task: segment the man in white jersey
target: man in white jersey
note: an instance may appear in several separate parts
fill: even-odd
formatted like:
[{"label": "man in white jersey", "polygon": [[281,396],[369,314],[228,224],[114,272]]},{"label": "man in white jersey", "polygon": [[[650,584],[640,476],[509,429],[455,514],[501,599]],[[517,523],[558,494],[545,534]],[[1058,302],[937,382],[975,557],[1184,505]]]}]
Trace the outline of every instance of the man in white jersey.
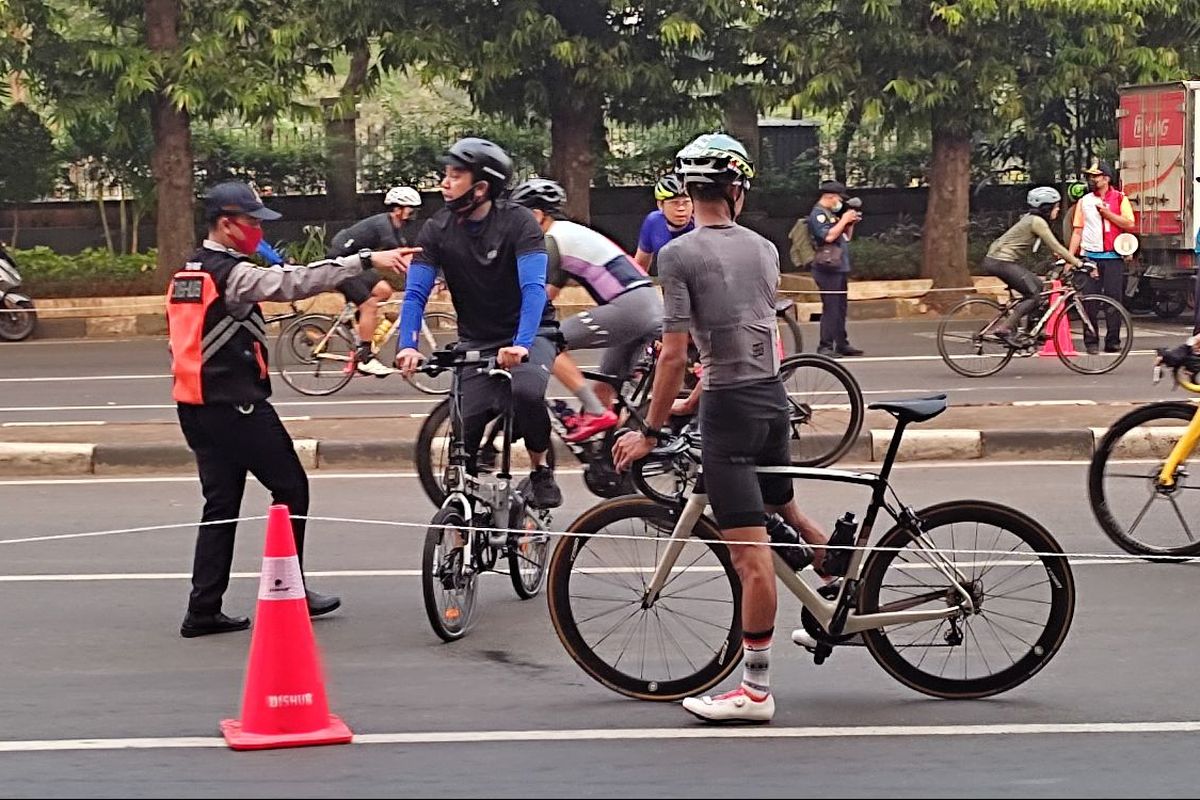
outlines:
[{"label": "man in white jersey", "polygon": [[[648,276],[619,246],[601,234],[582,225],[560,218],[566,192],[554,181],[535,177],[517,187],[510,196],[511,201],[530,209],[545,233],[549,258],[546,293],[553,300],[571,279],[585,288],[597,306],[564,320],[560,329],[569,350],[605,347],[599,371],[620,377],[628,376],[643,343],[659,334],[663,313],[663,302]],[[613,411],[614,389],[606,383],[589,384],[567,352],[560,353],[555,362],[552,374],[582,402],[582,410],[566,439],[573,442],[585,440],[614,427],[619,420]]]}]

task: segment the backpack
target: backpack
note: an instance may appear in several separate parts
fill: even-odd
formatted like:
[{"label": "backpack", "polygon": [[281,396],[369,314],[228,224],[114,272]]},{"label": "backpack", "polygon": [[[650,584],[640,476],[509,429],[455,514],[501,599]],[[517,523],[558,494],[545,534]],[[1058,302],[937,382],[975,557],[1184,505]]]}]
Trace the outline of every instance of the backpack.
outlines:
[{"label": "backpack", "polygon": [[816,249],[808,223],[808,217],[801,217],[795,224],[789,233],[789,238],[791,242],[790,257],[793,264],[800,269],[807,269],[811,267],[816,257]]}]

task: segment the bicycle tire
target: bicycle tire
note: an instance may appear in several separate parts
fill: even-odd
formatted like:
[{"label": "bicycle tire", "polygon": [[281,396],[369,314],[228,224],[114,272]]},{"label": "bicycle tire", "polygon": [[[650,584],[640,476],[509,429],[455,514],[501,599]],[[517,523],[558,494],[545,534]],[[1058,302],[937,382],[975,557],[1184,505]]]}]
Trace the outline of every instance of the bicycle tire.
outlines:
[{"label": "bicycle tire", "polygon": [[[1133,340],[1132,319],[1126,309],[1119,303],[1104,295],[1089,294],[1076,296],[1064,311],[1073,348],[1056,347],[1056,352],[1060,361],[1069,369],[1080,374],[1096,375],[1105,374],[1117,368],[1125,360],[1132,348]],[[1126,333],[1122,340],[1121,349],[1116,353],[1107,353],[1102,349],[1095,355],[1087,354],[1082,332],[1082,319],[1079,323],[1081,332],[1077,338],[1074,332],[1074,326],[1071,321],[1081,315],[1085,303],[1095,303],[1106,308],[1105,314],[1107,326],[1109,313],[1115,315],[1120,319]]]},{"label": "bicycle tire", "polygon": [[[1162,492],[1158,490],[1158,473],[1178,438],[1169,436],[1156,438],[1151,429],[1165,427],[1146,423],[1172,421],[1186,425],[1196,414],[1197,406],[1178,401],[1152,404],[1135,409],[1119,418],[1109,429],[1097,447],[1089,465],[1088,482],[1089,501],[1094,514],[1102,529],[1112,542],[1126,552],[1153,560],[1155,556],[1200,556],[1200,540],[1174,547],[1155,546],[1135,537],[1133,533],[1146,518],[1151,505],[1159,498],[1172,504],[1174,513],[1186,523],[1187,514],[1181,512],[1175,498],[1178,491]],[[1121,456],[1133,458],[1151,457],[1150,465],[1143,469],[1131,464],[1126,474],[1113,473],[1111,477],[1131,478],[1130,488],[1140,481],[1149,491],[1149,498],[1131,524],[1127,525],[1119,520],[1114,512],[1118,491],[1115,486],[1106,485],[1106,467]],[[1127,445],[1122,443],[1128,433],[1144,426],[1147,434],[1132,437]],[[1183,481],[1187,472],[1176,475],[1176,481]],[[1164,525],[1152,525],[1154,530],[1161,532]],[[1177,426],[1180,434],[1186,429],[1182,426]]]},{"label": "bicycle tire", "polygon": [[549,551],[549,534],[544,532],[537,520],[522,509],[517,523],[509,527],[529,531],[528,536],[534,540],[525,543],[529,547],[522,552],[518,549],[522,544],[519,540],[514,542],[511,533],[507,555],[511,582],[516,595],[523,600],[528,600],[537,596],[545,584]]},{"label": "bicycle tire", "polygon": [[[961,570],[971,569],[971,592],[979,597],[975,612],[966,615],[961,622],[967,634],[959,645],[947,641],[946,658],[936,657],[924,668],[930,649],[914,664],[908,657],[916,658],[916,643],[899,646],[892,640],[915,626],[936,625],[928,647],[942,647],[934,644],[947,621],[912,623],[862,632],[864,643],[876,662],[899,682],[919,692],[944,699],[975,699],[1002,693],[1020,685],[1041,670],[1059,650],[1069,630],[1075,605],[1075,589],[1072,572],[1059,544],[1040,524],[1017,510],[987,501],[945,502],[917,512],[925,536],[938,547],[937,529],[949,527],[948,549],[962,548],[968,541],[963,529],[975,525],[975,542],[979,542],[979,525],[1012,533],[1021,541],[1007,552],[1024,560],[991,554],[976,554],[971,562],[962,562],[958,553],[945,554]],[[908,528],[899,525],[885,533],[869,556],[864,568],[858,604],[860,615],[881,611],[880,595],[888,569],[914,540]],[[895,589],[897,608],[912,608],[919,595],[913,595],[913,575],[926,569],[934,581],[929,602],[944,608],[950,601],[950,585],[941,585],[942,576],[928,566],[928,556],[918,556],[918,564],[901,559],[908,569],[900,568],[902,584]],[[1007,596],[997,591],[1003,588],[1010,594],[1035,588],[1035,584],[1023,585],[1030,577],[1025,571],[1039,564],[1046,572],[1046,599],[1014,598],[1021,613],[1040,614],[1045,607],[1045,623],[993,610]],[[966,659],[972,643],[982,652],[985,642],[971,626],[977,621],[982,632],[995,638],[1011,664],[993,672],[992,664],[983,655],[985,674],[969,677]],[[944,670],[958,653],[963,655],[963,678],[932,674],[931,669],[940,660]],[[994,539],[985,534],[981,548],[990,551],[1004,550],[999,531]],[[1020,623],[1038,626],[1041,632],[1022,635],[1011,632]],[[1005,632],[1014,638],[1014,657],[999,636]],[[1002,570],[1007,562],[1014,571],[984,580],[994,570]],[[1021,543],[1028,547],[1027,556],[1016,552]],[[1014,575],[1021,575],[1014,590],[1010,583]],[[1004,620],[992,623],[989,613]],[[988,559],[981,569],[976,562]],[[960,526],[957,540],[954,525]]]},{"label": "bicycle tire", "polygon": [[785,358],[799,354],[803,352],[803,334],[799,323],[790,313],[776,314],[782,345],[782,356]]},{"label": "bicycle tire", "polygon": [[[422,489],[433,504],[439,507],[445,502],[446,494],[443,485],[444,469],[449,460],[450,446],[449,418],[451,398],[446,398],[435,406],[422,423],[415,445],[414,464]],[[546,454],[546,464],[552,471],[556,465],[555,449],[551,445]],[[488,442],[493,423],[489,423],[485,428],[484,442]]]},{"label": "bicycle tire", "polygon": [[[419,335],[421,339],[419,351],[427,357],[433,350],[441,349],[451,342],[457,339],[457,319],[455,315],[447,312],[425,312],[423,319],[423,327]],[[452,372],[446,372],[435,378],[422,373],[416,373],[406,377],[406,381],[420,392],[431,395],[449,395],[452,385]],[[444,341],[439,338],[439,332],[449,335]],[[394,347],[398,335],[389,337]],[[433,341],[427,341],[426,332],[433,337]],[[393,360],[395,354],[391,353]]]},{"label": "bicycle tire", "polygon": [[[654,565],[649,560],[632,568],[639,577],[638,583],[619,581],[620,572],[598,556],[596,570],[575,567],[593,541],[614,543],[614,552],[634,552],[634,561],[640,561],[636,540],[622,539],[601,539],[595,536],[611,525],[642,520],[646,525],[647,539],[654,538],[656,549],[644,548],[654,561],[676,520],[674,511],[641,497],[625,497],[601,503],[580,516],[557,545],[549,563],[548,596],[551,619],[559,639],[573,660],[593,679],[620,694],[642,700],[673,701],[701,692],[721,682],[734,670],[742,656],[740,612],[741,586],[725,545],[720,540],[717,528],[707,517],[701,517],[693,531],[693,537],[677,561],[677,573],[664,588],[664,598],[643,612],[651,625],[663,626],[661,614],[677,614],[666,605],[666,588],[706,556],[717,563],[701,570],[722,570],[725,578],[704,579],[704,583],[682,586],[675,590],[691,592],[710,585],[718,592],[727,585],[729,592],[728,608],[716,611],[717,622],[705,623],[704,630],[715,628],[712,642],[705,642],[690,625],[695,616],[680,625],[681,635],[669,641],[659,640],[667,671],[664,676],[647,677],[644,673],[646,656],[657,658],[658,650],[647,652],[643,638],[642,676],[623,671],[620,656],[612,660],[599,651],[609,637],[603,637],[593,643],[581,628],[595,619],[579,619],[574,605],[592,599],[590,595],[572,593],[573,579],[587,577],[600,586],[615,586],[636,607],[640,602],[638,595],[647,577],[641,571]],[[675,645],[681,646],[693,636],[700,641],[699,666],[686,657],[688,674],[672,674],[665,647]],[[712,613],[716,600],[680,597],[681,601],[694,601],[699,613]]]},{"label": "bicycle tire", "polygon": [[815,354],[800,354],[786,359],[781,363],[780,374],[787,390],[792,432],[792,465],[814,467],[831,465],[844,456],[854,445],[861,431],[865,413],[863,396],[857,381],[846,367],[830,358]]},{"label": "bicycle tire", "polygon": [[[348,384],[355,374],[346,368],[347,360],[339,357],[327,360],[314,358],[310,350],[304,350],[305,342],[311,349],[311,337],[301,338],[302,332],[307,329],[318,330],[321,337],[325,337],[338,318],[320,314],[306,314],[295,319],[284,328],[276,344],[276,370],[285,383],[299,393],[308,396],[326,396],[334,394]],[[337,341],[337,347],[343,347],[351,354],[354,348],[353,338],[345,334],[343,329],[329,335],[329,342]],[[311,375],[315,380],[323,374],[328,376],[329,382],[316,387],[302,381],[301,376]]]},{"label": "bicycle tire", "polygon": [[[937,329],[937,343],[938,351],[945,364],[953,371],[965,377],[985,377],[997,373],[1007,365],[1014,355],[1014,349],[1001,343],[991,343],[984,340],[980,332],[994,326],[1004,310],[998,302],[985,298],[976,297],[966,299],[952,307],[942,318]],[[950,341],[963,342],[967,352],[960,355],[951,352]],[[983,365],[971,368],[964,359],[972,357],[972,350],[976,351],[974,358],[983,358]],[[997,345],[1002,351],[985,358],[982,351],[989,345]],[[952,326],[962,327],[964,331],[971,331],[970,335],[952,330]],[[983,324],[976,326],[973,321],[980,319],[985,320]]]},{"label": "bicycle tire", "polygon": [[[439,592],[451,591],[443,584],[441,572],[444,562],[442,555],[442,541],[448,530],[456,528],[461,530],[467,527],[466,519],[458,508],[446,507],[438,510],[431,521],[431,526],[427,531],[422,556],[422,586],[426,613],[435,634],[444,641],[451,642],[460,639],[468,632],[476,617],[475,613],[477,596],[478,575],[469,571],[461,583],[462,602],[442,609],[438,604]],[[451,617],[452,610],[456,613]]]}]

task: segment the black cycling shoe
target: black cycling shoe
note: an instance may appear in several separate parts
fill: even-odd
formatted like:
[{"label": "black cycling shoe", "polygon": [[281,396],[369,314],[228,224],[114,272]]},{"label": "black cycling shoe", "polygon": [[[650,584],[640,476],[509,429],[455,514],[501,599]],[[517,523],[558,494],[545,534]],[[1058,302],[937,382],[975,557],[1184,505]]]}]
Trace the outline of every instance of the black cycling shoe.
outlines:
[{"label": "black cycling shoe", "polygon": [[544,465],[535,469],[529,477],[531,490],[528,504],[534,508],[545,509],[557,508],[563,504],[563,495],[555,480],[553,471],[548,467]]}]

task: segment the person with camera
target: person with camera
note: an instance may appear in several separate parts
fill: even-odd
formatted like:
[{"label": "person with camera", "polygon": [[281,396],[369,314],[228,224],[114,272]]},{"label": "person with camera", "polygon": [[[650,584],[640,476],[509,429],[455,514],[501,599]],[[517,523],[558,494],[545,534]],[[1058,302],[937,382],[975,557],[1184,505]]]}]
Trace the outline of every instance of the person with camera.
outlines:
[{"label": "person with camera", "polygon": [[860,356],[864,351],[851,345],[848,339],[846,324],[848,304],[848,277],[851,269],[848,244],[853,235],[854,227],[862,218],[861,203],[857,198],[849,198],[846,186],[838,181],[826,181],[819,186],[820,195],[808,218],[808,230],[812,237],[816,251],[812,264],[813,278],[821,292],[822,308],[818,354],[829,356]]}]

